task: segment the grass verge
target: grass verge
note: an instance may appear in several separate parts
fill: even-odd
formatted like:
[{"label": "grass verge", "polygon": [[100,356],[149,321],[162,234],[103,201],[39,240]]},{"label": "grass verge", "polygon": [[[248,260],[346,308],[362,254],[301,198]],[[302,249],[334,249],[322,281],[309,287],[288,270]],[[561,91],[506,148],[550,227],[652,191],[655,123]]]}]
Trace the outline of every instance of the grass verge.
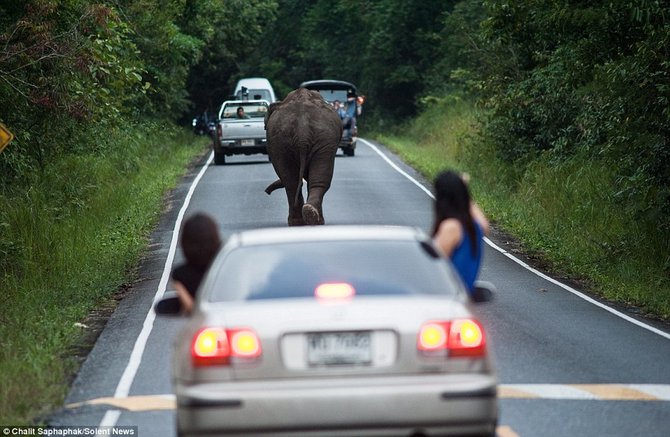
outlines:
[{"label": "grass verge", "polygon": [[0,318],[0,423],[16,425],[28,424],[61,404],[69,388],[71,376],[79,364],[71,352],[87,333],[78,324],[95,308],[106,303],[119,287],[134,279],[134,271],[163,207],[162,200],[165,193],[175,186],[190,161],[205,151],[205,139],[196,139],[186,130],[144,125],[116,133],[115,142],[125,146],[110,149],[105,153],[61,157],[51,163],[25,187],[0,195],[0,286],[3,294]]},{"label": "grass verge", "polygon": [[523,168],[518,168],[498,159],[492,145],[481,137],[480,115],[473,104],[455,97],[448,97],[429,109],[402,129],[400,134],[379,134],[375,137],[431,180],[440,170],[449,168],[470,173],[473,195],[498,228],[517,237],[532,256],[541,260],[554,274],[579,280],[591,291],[605,299],[638,309],[650,316],[667,321],[670,317],[670,236],[657,229],[654,221],[632,214],[630,205],[622,205],[613,190],[617,170],[606,162],[594,161],[577,156],[569,160],[557,161],[550,155],[544,155]]}]

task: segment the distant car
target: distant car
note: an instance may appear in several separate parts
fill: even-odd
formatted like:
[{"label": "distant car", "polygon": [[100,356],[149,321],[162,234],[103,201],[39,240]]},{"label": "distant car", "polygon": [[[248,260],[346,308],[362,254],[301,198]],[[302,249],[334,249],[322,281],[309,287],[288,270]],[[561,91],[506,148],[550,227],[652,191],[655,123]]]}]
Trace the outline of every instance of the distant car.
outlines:
[{"label": "distant car", "polygon": [[270,82],[267,78],[257,77],[253,77],[251,78],[244,78],[239,80],[236,85],[234,92],[234,98],[237,100],[266,100],[271,103],[275,102],[277,99],[273,88]]},{"label": "distant car", "polygon": [[300,87],[306,88],[311,90],[318,91],[327,102],[333,104],[337,101],[342,104],[345,112],[348,112],[348,117],[343,117],[343,135],[340,143],[340,147],[345,155],[354,157],[357,139],[357,119],[361,114],[363,97],[358,95],[358,91],[355,85],[349,82],[338,80],[313,80],[301,83]]},{"label": "distant car", "polygon": [[196,135],[211,135],[214,130],[215,130],[216,122],[214,118],[209,116],[207,112],[204,113],[194,118],[192,121],[193,130]]},{"label": "distant car", "polygon": [[[495,372],[487,350],[488,339],[481,323],[472,315],[469,298],[454,269],[437,253],[429,238],[419,230],[403,227],[367,226],[331,226],[250,230],[233,235],[215,259],[198,293],[195,311],[177,338],[173,354],[173,380],[177,402],[177,430],[179,436],[212,435],[435,435],[450,434],[494,436],[498,415]],[[160,315],[177,312],[173,296],[160,302],[155,309]]]}]

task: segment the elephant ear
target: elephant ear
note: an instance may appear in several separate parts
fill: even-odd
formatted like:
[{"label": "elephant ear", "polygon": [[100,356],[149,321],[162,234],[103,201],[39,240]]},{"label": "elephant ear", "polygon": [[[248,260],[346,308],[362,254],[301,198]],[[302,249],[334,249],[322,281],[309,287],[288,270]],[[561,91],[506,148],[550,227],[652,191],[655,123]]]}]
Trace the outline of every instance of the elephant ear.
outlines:
[{"label": "elephant ear", "polygon": [[267,124],[270,117],[274,111],[281,103],[282,102],[275,102],[271,104],[270,105],[264,119],[264,126],[267,131]]}]

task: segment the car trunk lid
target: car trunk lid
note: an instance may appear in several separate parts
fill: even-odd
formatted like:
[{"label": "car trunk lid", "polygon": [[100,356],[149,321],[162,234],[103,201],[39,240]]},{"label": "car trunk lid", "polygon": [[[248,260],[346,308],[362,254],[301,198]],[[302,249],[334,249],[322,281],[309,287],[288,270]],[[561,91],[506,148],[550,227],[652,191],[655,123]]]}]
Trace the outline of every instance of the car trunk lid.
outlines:
[{"label": "car trunk lid", "polygon": [[[394,298],[375,296],[340,300],[296,299],[269,300],[239,304],[229,302],[222,306],[219,320],[225,320],[226,326],[250,328],[256,332],[261,342],[262,355],[256,362],[235,366],[233,370],[234,378],[241,380],[247,379],[336,376],[341,375],[401,374],[444,370],[445,360],[424,360],[417,350],[417,338],[421,325],[430,320],[443,320],[468,316],[468,311],[462,304],[452,299],[433,297],[412,297]],[[213,319],[208,324],[217,324]]]}]

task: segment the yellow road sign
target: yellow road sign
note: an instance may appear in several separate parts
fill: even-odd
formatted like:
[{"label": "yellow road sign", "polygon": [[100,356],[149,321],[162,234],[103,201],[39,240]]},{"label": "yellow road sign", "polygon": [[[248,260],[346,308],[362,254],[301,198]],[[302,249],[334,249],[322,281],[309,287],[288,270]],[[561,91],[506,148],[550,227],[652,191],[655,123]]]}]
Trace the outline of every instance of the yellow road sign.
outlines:
[{"label": "yellow road sign", "polygon": [[14,137],[14,136],[1,122],[0,124],[0,153],[4,150],[7,145],[11,142]]}]

